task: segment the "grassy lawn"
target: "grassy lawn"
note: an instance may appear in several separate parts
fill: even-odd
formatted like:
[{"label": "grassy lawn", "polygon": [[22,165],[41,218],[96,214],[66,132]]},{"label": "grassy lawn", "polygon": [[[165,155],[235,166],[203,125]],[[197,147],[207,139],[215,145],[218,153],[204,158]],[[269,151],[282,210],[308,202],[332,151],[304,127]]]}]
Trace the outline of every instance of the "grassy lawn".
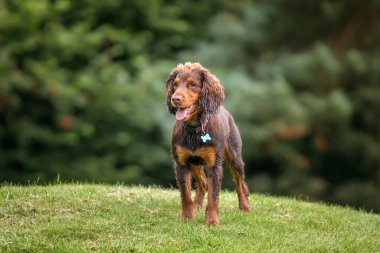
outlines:
[{"label": "grassy lawn", "polygon": [[174,252],[178,251],[193,252],[380,252],[380,216],[347,208],[322,204],[304,202],[289,198],[279,198],[256,194],[250,196],[252,212],[248,214],[242,213],[237,209],[237,199],[234,192],[222,192],[220,200],[220,226],[210,227],[204,225],[204,210],[198,210],[196,219],[183,222],[180,218],[180,200],[178,191],[154,188],[78,184],[33,186],[22,187],[5,185],[0,188],[0,252]]}]

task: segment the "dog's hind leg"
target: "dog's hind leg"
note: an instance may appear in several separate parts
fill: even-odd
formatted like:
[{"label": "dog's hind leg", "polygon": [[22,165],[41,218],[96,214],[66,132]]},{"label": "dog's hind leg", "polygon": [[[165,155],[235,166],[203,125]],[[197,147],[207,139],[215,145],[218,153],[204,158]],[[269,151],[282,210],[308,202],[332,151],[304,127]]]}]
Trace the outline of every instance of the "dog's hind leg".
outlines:
[{"label": "dog's hind leg", "polygon": [[225,154],[229,170],[230,170],[234,180],[236,187],[237,194],[238,196],[239,208],[241,211],[248,212],[250,211],[249,202],[249,198],[248,200],[249,193],[247,185],[245,181],[244,182],[245,177],[244,170],[244,164],[242,160],[241,155],[239,155],[226,149]]}]

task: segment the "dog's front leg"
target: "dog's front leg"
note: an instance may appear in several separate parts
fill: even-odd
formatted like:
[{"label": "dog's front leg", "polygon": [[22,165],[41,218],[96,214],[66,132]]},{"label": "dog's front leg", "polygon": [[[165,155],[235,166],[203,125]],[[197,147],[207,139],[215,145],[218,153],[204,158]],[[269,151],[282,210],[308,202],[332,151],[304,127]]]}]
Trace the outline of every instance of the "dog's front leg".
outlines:
[{"label": "dog's front leg", "polygon": [[208,172],[208,201],[206,209],[205,221],[206,225],[214,225],[218,224],[218,219],[219,197],[219,193],[221,188],[222,176],[223,170],[221,165],[215,165],[215,166],[209,169]]},{"label": "dog's front leg", "polygon": [[194,218],[194,204],[191,197],[191,171],[187,168],[184,166],[182,166],[177,163],[175,163],[175,171],[178,188],[180,192],[181,196],[182,208],[182,218],[185,219],[190,219]]},{"label": "dog's front leg", "polygon": [[204,196],[207,190],[207,179],[204,170],[203,166],[192,166],[191,168],[192,174],[195,178],[197,182],[196,195],[195,193],[194,203],[196,207],[201,209],[203,206],[203,204]]}]

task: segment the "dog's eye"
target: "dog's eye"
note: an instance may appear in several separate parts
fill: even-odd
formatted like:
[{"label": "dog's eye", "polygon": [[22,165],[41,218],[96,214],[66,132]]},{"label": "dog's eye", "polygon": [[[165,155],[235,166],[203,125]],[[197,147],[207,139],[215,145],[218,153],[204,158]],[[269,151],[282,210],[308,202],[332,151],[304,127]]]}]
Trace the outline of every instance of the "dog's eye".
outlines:
[{"label": "dog's eye", "polygon": [[176,83],[173,84],[173,89],[176,90],[178,86],[178,84]]},{"label": "dog's eye", "polygon": [[198,85],[194,82],[193,82],[189,84],[190,88],[196,88],[197,86]]}]

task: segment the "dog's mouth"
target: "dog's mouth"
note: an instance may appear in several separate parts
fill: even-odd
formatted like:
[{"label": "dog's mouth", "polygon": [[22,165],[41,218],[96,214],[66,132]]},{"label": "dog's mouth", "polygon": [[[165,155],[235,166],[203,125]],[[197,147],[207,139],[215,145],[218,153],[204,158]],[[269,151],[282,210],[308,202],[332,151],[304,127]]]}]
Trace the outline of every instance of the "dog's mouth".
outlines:
[{"label": "dog's mouth", "polygon": [[196,105],[194,104],[189,107],[185,108],[177,108],[176,115],[176,120],[185,120],[189,119],[196,110]]}]

